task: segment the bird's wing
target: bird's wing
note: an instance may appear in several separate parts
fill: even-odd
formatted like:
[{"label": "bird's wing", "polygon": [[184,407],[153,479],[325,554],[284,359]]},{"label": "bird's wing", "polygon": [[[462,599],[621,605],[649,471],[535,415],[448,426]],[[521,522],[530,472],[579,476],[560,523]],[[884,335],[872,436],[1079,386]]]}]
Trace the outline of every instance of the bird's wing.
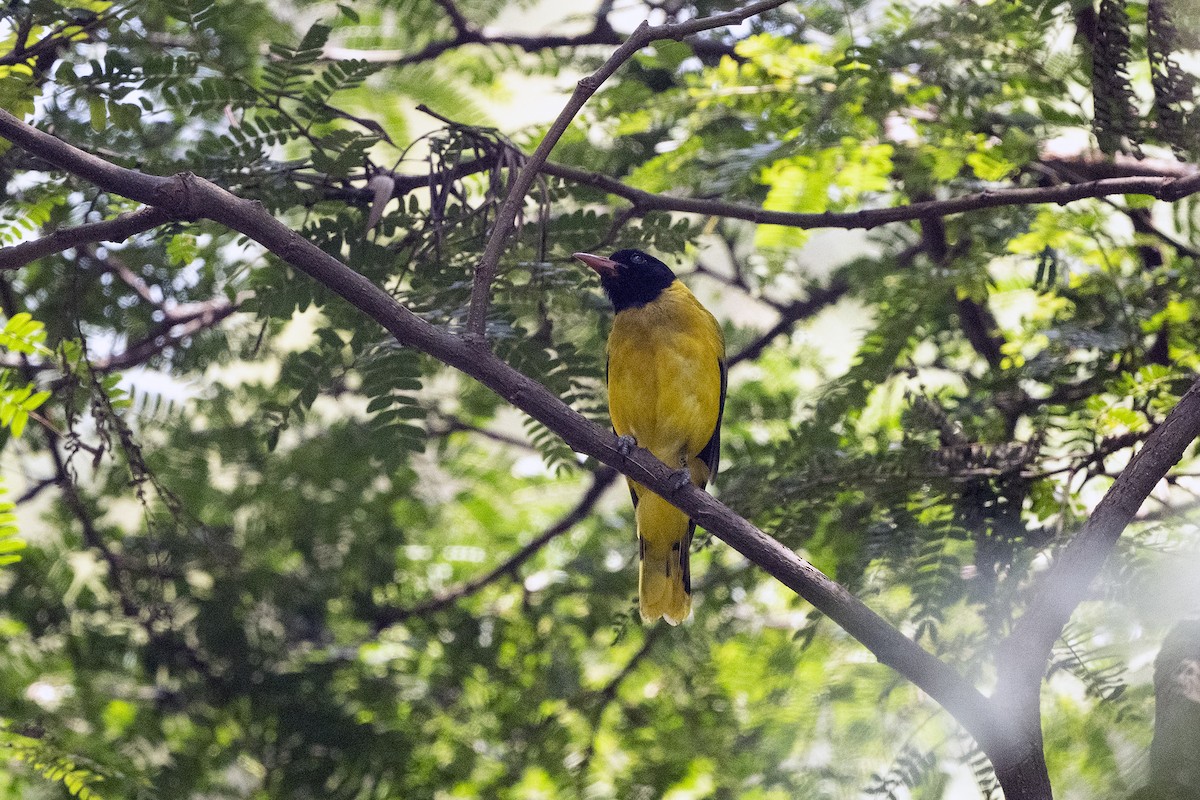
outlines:
[{"label": "bird's wing", "polygon": [[720,450],[720,431],[727,390],[727,368],[724,359],[718,359],[720,374],[720,394],[718,414],[715,427],[710,439],[698,455],[699,459],[704,462],[708,469],[708,481],[712,480],[715,476],[719,462]]}]

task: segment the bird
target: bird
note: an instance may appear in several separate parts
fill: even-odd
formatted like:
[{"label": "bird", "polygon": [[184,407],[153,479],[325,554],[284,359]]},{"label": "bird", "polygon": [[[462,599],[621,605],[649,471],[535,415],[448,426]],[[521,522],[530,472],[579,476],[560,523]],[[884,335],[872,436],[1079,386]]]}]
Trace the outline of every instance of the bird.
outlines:
[{"label": "bird", "polygon": [[[662,261],[638,249],[621,249],[606,257],[578,251],[572,256],[599,274],[601,286],[613,306],[614,316],[606,350],[609,413],[620,451],[627,456],[635,445],[649,450],[655,457],[677,470],[679,487],[689,481],[703,489],[715,475],[719,463],[720,431],[727,388],[724,336],[716,319]],[[632,479],[627,479],[634,504],[639,552],[639,611],[644,624],[662,619],[674,626],[687,619],[692,606],[689,551],[696,524],[683,512]]]}]

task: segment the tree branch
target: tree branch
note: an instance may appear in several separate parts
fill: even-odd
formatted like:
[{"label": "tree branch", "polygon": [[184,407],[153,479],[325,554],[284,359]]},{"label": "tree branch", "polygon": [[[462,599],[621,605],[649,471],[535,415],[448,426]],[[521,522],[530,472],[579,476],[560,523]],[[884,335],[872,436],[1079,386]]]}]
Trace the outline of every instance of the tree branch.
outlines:
[{"label": "tree branch", "polygon": [[56,26],[53,30],[47,32],[31,46],[26,47],[22,37],[18,37],[17,45],[10,51],[0,56],[0,67],[12,66],[29,62],[55,52],[71,43],[78,41],[82,38],[88,39],[95,28],[113,18],[116,12],[124,9],[110,9],[107,13],[93,14],[90,19],[65,21]]},{"label": "tree branch", "polygon": [[[1044,187],[997,189],[944,200],[919,202],[884,208],[847,212],[801,213],[769,210],[753,205],[713,199],[651,193],[628,185],[610,176],[548,160],[539,168],[542,174],[593,187],[629,201],[632,205],[631,214],[640,216],[649,211],[689,213],[804,229],[836,228],[841,229],[872,229],[883,225],[949,216],[996,207],[1053,203],[1063,205],[1085,199],[1096,199],[1129,194],[1144,194],[1170,202],[1200,192],[1200,174],[1194,171],[1178,174],[1133,174]],[[459,179],[489,169],[493,161],[481,158],[459,164],[440,175],[443,180]],[[395,183],[393,198],[429,185],[429,176],[392,173]],[[326,196],[368,202],[372,194],[366,189],[326,189]],[[1172,240],[1170,244],[1182,249],[1182,245]],[[1120,171],[1132,173],[1132,167]]]},{"label": "tree branch", "polygon": [[536,448],[527,441],[501,432],[480,427],[472,424],[452,414],[439,413],[437,415],[443,422],[442,426],[431,424],[428,430],[431,436],[443,436],[459,432],[476,434],[507,446],[534,452],[538,452]]},{"label": "tree branch", "polygon": [[18,269],[36,260],[83,244],[99,242],[119,242],[168,222],[170,217],[158,208],[148,206],[105,221],[85,224],[76,227],[60,229],[36,240],[0,249],[0,271]]},{"label": "tree branch", "polygon": [[403,66],[430,61],[453,49],[470,44],[512,46],[527,52],[537,52],[542,50],[590,45],[620,45],[623,39],[609,24],[607,18],[607,4],[603,4],[595,17],[592,29],[580,34],[520,34],[500,33],[479,28],[471,24],[452,0],[435,0],[445,12],[455,32],[452,38],[431,42],[415,52],[396,50],[361,50],[328,45],[323,49],[323,56],[330,60],[358,59],[374,63],[384,63],[394,66]]},{"label": "tree branch", "polygon": [[159,308],[163,307],[161,298],[156,299],[150,285],[140,276],[133,271],[124,260],[110,252],[105,257],[101,257],[94,246],[86,245],[80,249],[104,270],[113,275],[128,287],[147,304]]},{"label": "tree branch", "polygon": [[571,96],[513,182],[505,199],[497,211],[492,231],[475,272],[468,313],[467,330],[469,335],[479,340],[484,338],[492,282],[499,260],[526,195],[545,164],[551,151],[586,102],[613,73],[640,49],[653,41],[664,39],[679,40],[694,33],[741,22],[750,17],[782,4],[783,0],[759,0],[742,8],[682,23],[651,27],[645,20],[598,70],[578,82]]},{"label": "tree branch", "polygon": [[26,489],[14,502],[15,505],[20,505],[34,499],[38,496],[46,489],[57,484],[59,480],[58,476],[52,476],[32,482]]},{"label": "tree branch", "polygon": [[768,210],[761,207],[718,200],[655,194],[632,187],[606,175],[551,162],[543,165],[542,171],[547,174],[598,188],[629,201],[642,211],[655,210],[691,213],[806,229],[826,228],[869,229],[888,224],[940,217],[997,207],[1053,203],[1062,205],[1079,200],[1130,194],[1148,195],[1160,200],[1173,201],[1200,192],[1200,174],[1193,173],[1184,177],[1136,177],[1106,178],[1082,183],[1053,186],[988,190],[951,199],[919,202],[885,208],[845,212],[801,213]]},{"label": "tree branch", "polygon": [[1083,154],[1072,157],[1043,157],[1035,164],[1040,168],[1069,183],[1077,183],[1104,178],[1131,177],[1188,177],[1198,173],[1197,166],[1183,162],[1165,159],[1137,158],[1121,153],[1112,156]]},{"label": "tree branch", "polygon": [[[214,327],[237,311],[250,293],[244,293],[234,303],[223,297],[163,310],[164,318],[144,337],[129,345],[124,350],[92,363],[92,369],[99,373],[104,373],[127,369],[140,365],[186,338]],[[24,359],[20,362],[0,359],[0,368],[11,368],[22,364],[31,371],[38,372],[56,369],[54,362],[34,362]],[[56,390],[67,381],[61,377],[51,383],[49,388]]]},{"label": "tree branch", "polygon": [[618,473],[610,467],[603,467],[594,474],[591,485],[573,509],[521,548],[512,556],[488,572],[465,582],[430,599],[409,607],[388,607],[376,609],[372,621],[377,631],[414,616],[422,616],[442,609],[476,593],[503,576],[509,574],[515,575],[520,566],[555,538],[567,532],[590,514],[597,501],[614,482]]},{"label": "tree branch", "polygon": [[729,367],[746,360],[752,360],[758,357],[775,338],[791,330],[799,321],[810,318],[835,303],[848,293],[850,286],[845,280],[833,281],[828,287],[811,289],[808,298],[792,302],[781,310],[780,319],[769,329],[727,360]]},{"label": "tree branch", "polygon": [[182,310],[174,309],[167,311],[167,317],[147,336],[128,346],[121,352],[93,363],[93,369],[101,373],[125,369],[142,364],[184,339],[215,326],[238,310],[240,303],[231,302],[225,298],[219,298]]},{"label": "tree branch", "polygon": [[692,483],[678,486],[674,470],[640,447],[627,456],[620,453],[616,436],[580,415],[537,382],[509,366],[487,350],[432,325],[405,308],[380,287],[276,220],[261,204],[238,197],[189,173],[166,179],[122,168],[72,147],[0,110],[0,134],[24,149],[107,190],[141,202],[159,205],[172,217],[189,218],[201,215],[248,236],[297,269],[319,282],[383,326],[401,344],[422,351],[473,378],[556,434],[576,452],[589,455],[621,472],[676,505],[700,525],[799,594],[865,646],[882,662],[912,681],[955,717],[1001,770],[1026,763],[1038,752],[1039,741],[1016,727],[963,676],[912,641],[841,586]]},{"label": "tree branch", "polygon": [[1103,565],[1123,531],[1134,518],[1145,499],[1200,433],[1200,382],[1199,378],[1157,428],[1151,433],[1096,507],[1085,525],[1063,549],[1051,568],[1041,577],[1036,595],[998,651],[999,680],[995,696],[1023,705],[1027,713],[1036,714],[1039,691],[1053,645]]},{"label": "tree branch", "polygon": [[123,613],[132,620],[139,621],[143,619],[130,587],[127,572],[120,558],[107,544],[95,524],[84,500],[77,489],[75,478],[68,460],[63,457],[58,448],[60,436],[49,429],[45,429],[47,444],[55,469],[54,483],[58,486],[67,507],[80,524],[84,544],[100,553],[106,565]]}]

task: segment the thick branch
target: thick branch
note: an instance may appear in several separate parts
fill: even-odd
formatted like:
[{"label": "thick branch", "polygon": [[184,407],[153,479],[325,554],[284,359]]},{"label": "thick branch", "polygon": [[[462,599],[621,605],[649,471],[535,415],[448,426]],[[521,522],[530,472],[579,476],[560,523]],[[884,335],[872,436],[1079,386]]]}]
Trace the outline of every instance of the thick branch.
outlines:
[{"label": "thick branch", "polygon": [[1200,380],[1196,380],[1163,422],[1147,437],[1143,446],[1117,478],[1079,533],[1067,544],[1052,566],[1041,578],[1038,592],[1002,646],[999,655],[1000,679],[996,694],[1000,698],[1018,702],[1034,710],[1052,647],[1126,527],[1134,518],[1145,499],[1200,433]]},{"label": "thick branch", "polygon": [[36,260],[83,244],[99,242],[119,242],[137,234],[142,233],[169,221],[170,217],[159,208],[148,206],[105,221],[85,224],[76,227],[60,229],[36,240],[0,249],[0,271],[18,269]]},{"label": "thick branch", "polygon": [[739,9],[681,23],[652,27],[644,21],[595,73],[580,80],[568,101],[515,179],[497,213],[492,232],[475,272],[470,301],[467,325],[468,333],[481,340],[484,336],[492,281],[501,255],[526,196],[554,147],[584,104],[615,71],[639,50],[651,42],[664,39],[678,40],[695,33],[741,22],[750,17],[782,4],[783,0],[760,0]]},{"label": "thick branch", "polygon": [[615,481],[618,472],[608,466],[594,473],[591,485],[575,507],[556,522],[521,548],[512,556],[488,572],[416,605],[404,608],[381,608],[376,610],[372,621],[378,630],[414,616],[420,616],[440,610],[476,593],[505,575],[515,575],[518,568],[555,538],[567,532],[590,514],[599,498]]},{"label": "thick branch", "polygon": [[171,215],[190,216],[198,212],[255,240],[293,267],[309,275],[379,323],[402,344],[424,352],[475,379],[561,437],[573,450],[593,457],[627,475],[688,513],[691,518],[804,598],[868,648],[881,661],[901,673],[942,705],[971,733],[994,762],[1011,764],[1025,761],[1035,743],[1025,738],[961,675],[908,638],[837,583],[695,485],[677,486],[674,471],[640,447],[628,456],[621,455],[615,435],[588,420],[535,381],[513,369],[485,349],[435,327],[402,306],[372,282],[277,221],[261,204],[241,199],[215,185],[187,174],[171,179],[152,177],[102,161],[23,123],[0,110],[0,134],[33,153],[104,188],[142,202],[161,204]]}]

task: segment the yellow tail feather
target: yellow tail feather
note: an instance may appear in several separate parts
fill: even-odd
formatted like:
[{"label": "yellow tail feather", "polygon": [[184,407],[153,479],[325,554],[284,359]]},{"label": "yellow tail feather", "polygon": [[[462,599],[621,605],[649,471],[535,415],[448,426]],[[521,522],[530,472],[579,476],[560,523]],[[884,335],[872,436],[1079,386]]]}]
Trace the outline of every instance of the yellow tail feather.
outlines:
[{"label": "yellow tail feather", "polygon": [[689,551],[691,527],[688,516],[652,493],[641,490],[636,513],[639,541],[640,568],[639,581],[639,605],[643,622],[650,623],[662,616],[670,625],[676,625],[686,619],[691,610],[691,597]]}]

